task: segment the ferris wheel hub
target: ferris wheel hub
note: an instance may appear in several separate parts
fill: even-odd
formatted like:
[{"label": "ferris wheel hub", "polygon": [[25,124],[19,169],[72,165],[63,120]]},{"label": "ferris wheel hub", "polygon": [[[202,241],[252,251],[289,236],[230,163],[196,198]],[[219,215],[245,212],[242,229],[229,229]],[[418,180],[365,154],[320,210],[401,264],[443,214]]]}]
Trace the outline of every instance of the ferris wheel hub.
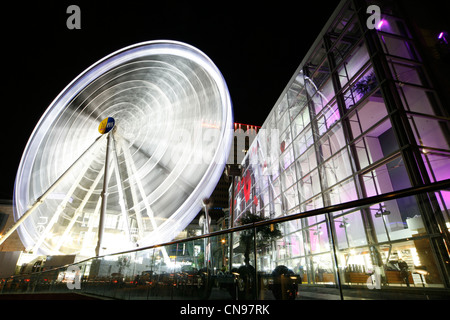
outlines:
[{"label": "ferris wheel hub", "polygon": [[110,132],[115,126],[115,119],[111,117],[108,117],[106,118],[100,122],[98,129],[98,131],[102,134],[104,134]]}]

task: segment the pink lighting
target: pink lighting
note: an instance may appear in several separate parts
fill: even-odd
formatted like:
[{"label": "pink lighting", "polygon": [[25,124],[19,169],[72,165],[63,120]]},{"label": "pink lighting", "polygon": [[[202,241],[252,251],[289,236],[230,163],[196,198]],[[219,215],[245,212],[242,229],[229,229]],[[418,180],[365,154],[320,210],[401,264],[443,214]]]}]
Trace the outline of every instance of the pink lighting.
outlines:
[{"label": "pink lighting", "polygon": [[387,21],[383,19],[377,24],[376,28],[377,30],[381,30],[381,28],[386,22]]},{"label": "pink lighting", "polygon": [[443,31],[439,33],[438,38],[438,39],[442,41],[446,44],[448,44],[447,37],[448,35],[446,31]]}]

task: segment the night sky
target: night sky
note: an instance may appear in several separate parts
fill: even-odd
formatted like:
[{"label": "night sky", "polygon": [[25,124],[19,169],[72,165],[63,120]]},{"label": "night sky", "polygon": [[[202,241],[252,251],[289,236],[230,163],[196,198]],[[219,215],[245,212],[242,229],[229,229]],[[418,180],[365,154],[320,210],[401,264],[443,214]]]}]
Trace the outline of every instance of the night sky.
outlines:
[{"label": "night sky", "polygon": [[[283,90],[339,2],[340,1],[290,1],[256,2],[253,7],[243,1],[233,5],[228,2],[212,2],[207,6],[188,1],[177,3],[170,1],[154,6],[155,1],[115,1],[104,3],[59,1],[52,4],[37,2],[31,4],[19,2],[2,7],[2,76],[3,80],[2,99],[3,115],[1,119],[2,170],[0,186],[0,199],[12,199],[15,175],[25,146],[37,122],[49,105],[71,80],[101,58],[123,47],[143,41],[165,39],[182,41],[197,47],[212,59],[222,73],[227,83],[233,103],[235,122],[257,125],[261,126]],[[81,30],[69,30],[65,25],[70,15],[65,12],[70,4],[77,4],[81,10]]]}]

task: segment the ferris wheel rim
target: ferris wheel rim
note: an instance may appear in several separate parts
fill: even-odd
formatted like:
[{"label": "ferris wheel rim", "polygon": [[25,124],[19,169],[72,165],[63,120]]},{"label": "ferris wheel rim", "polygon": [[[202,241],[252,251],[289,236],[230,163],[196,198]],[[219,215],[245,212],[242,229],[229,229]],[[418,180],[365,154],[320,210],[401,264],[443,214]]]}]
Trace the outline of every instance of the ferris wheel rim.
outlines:
[{"label": "ferris wheel rim", "polygon": [[[222,129],[220,144],[229,150],[231,143],[231,137],[227,134],[226,130],[232,130],[232,123],[231,100],[225,80],[219,70],[211,60],[200,50],[190,45],[178,41],[168,40],[155,40],[137,43],[118,50],[101,59],[86,69],[65,87],[50,104],[39,120],[30,137],[27,143],[20,161],[15,183],[13,200],[14,216],[16,220],[20,218],[23,213],[23,208],[20,213],[18,207],[24,207],[19,196],[28,191],[28,184],[26,181],[30,179],[31,171],[26,172],[25,168],[29,163],[33,163],[35,157],[42,139],[39,141],[38,133],[44,130],[48,130],[58,116],[72,99],[81,91],[106,71],[110,70],[114,67],[119,65],[124,61],[128,61],[136,57],[140,57],[146,54],[145,47],[152,46],[153,51],[157,45],[162,51],[165,46],[171,46],[171,49],[186,50],[183,54],[189,53],[189,58],[195,61],[201,59],[210,74],[214,75],[222,101],[222,115],[226,124]],[[193,204],[199,197],[204,198],[204,194],[199,195],[199,189],[206,184],[205,179],[209,176],[213,175],[213,180],[220,178],[219,170],[215,170],[212,162],[195,189],[185,202]],[[214,161],[224,165],[228,155],[217,149],[213,158]],[[26,228],[19,228],[18,230],[21,237],[30,237],[29,232]],[[178,209],[172,216],[179,217],[180,213]],[[30,195],[27,193],[25,197],[29,201]],[[31,158],[27,157],[31,154]],[[208,186],[208,190],[212,186]]]}]

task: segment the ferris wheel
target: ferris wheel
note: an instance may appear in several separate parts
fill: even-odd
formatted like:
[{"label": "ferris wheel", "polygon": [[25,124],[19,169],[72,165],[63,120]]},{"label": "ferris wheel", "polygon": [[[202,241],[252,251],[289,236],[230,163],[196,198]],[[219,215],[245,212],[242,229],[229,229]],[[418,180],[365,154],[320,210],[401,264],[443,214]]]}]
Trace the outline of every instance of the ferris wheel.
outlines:
[{"label": "ferris wheel", "polygon": [[209,197],[221,176],[231,146],[233,121],[230,96],[224,79],[217,67],[204,53],[189,45],[174,41],[151,41],[133,45],[113,53],[94,64],[75,79],[58,95],[45,112],[31,135],[20,162],[15,183],[14,202],[15,225],[0,239],[1,244],[16,228],[26,249],[43,254],[77,254],[83,256],[120,251],[170,241],[192,221],[202,207],[202,199]]}]

